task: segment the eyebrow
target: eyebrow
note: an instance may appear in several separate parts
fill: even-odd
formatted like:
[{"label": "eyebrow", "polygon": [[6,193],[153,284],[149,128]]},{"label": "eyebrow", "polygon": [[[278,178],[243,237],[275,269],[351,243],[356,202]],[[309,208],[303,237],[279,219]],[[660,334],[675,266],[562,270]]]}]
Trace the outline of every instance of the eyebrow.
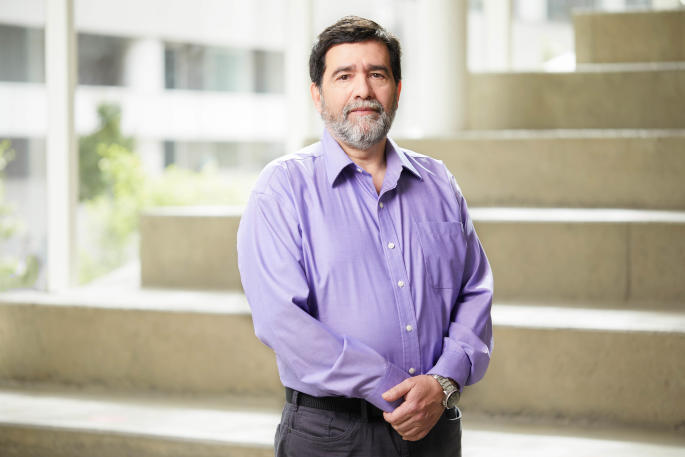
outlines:
[{"label": "eyebrow", "polygon": [[355,66],[351,65],[347,65],[349,66],[345,66],[339,67],[333,72],[331,76],[333,77],[339,73],[344,72],[349,72],[353,70]]},{"label": "eyebrow", "polygon": [[368,68],[369,71],[382,71],[388,74],[390,74],[390,72],[388,68],[384,65],[370,65]]},{"label": "eyebrow", "polygon": [[[353,65],[349,65],[343,66],[337,68],[331,75],[331,77],[335,77],[338,73],[345,72],[350,72],[354,70],[355,66]],[[389,69],[384,65],[369,65],[366,71],[382,71],[389,75],[390,73]]]}]

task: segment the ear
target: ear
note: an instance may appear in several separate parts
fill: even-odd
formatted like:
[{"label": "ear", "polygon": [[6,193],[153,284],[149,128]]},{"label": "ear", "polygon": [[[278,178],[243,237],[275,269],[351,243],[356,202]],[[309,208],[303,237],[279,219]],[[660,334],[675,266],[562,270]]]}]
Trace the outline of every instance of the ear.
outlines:
[{"label": "ear", "polygon": [[321,111],[321,92],[318,86],[313,82],[312,82],[310,86],[310,90],[312,99],[314,103],[315,107],[319,113],[320,115]]},{"label": "ear", "polygon": [[402,83],[400,80],[397,85],[396,103],[396,105],[400,105],[399,104],[400,95],[402,87]]}]

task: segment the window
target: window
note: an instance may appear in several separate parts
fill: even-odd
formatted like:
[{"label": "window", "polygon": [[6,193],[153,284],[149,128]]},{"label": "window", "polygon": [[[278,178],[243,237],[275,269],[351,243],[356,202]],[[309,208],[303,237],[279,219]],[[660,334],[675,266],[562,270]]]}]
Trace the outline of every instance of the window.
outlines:
[{"label": "window", "polygon": [[78,37],[78,78],[79,84],[88,85],[119,86],[124,85],[124,60],[129,40],[122,38],[80,33]]},{"label": "window", "polygon": [[255,91],[259,93],[280,93],[284,92],[284,58],[283,53],[279,52],[261,51],[254,51],[255,63]]},{"label": "window", "polygon": [[265,164],[284,153],[282,143],[256,142],[183,142],[165,141],[165,166],[174,164],[184,168],[199,171],[208,165],[214,166],[221,171],[233,170],[237,169],[258,172]]},{"label": "window", "polygon": [[166,43],[165,48],[165,88],[173,89],[239,92],[278,93],[284,92],[282,77],[284,69],[283,52],[278,52],[206,46],[193,44]]},{"label": "window", "polygon": [[44,58],[44,33],[42,29],[7,25],[0,24],[0,81],[41,83],[45,81]]}]

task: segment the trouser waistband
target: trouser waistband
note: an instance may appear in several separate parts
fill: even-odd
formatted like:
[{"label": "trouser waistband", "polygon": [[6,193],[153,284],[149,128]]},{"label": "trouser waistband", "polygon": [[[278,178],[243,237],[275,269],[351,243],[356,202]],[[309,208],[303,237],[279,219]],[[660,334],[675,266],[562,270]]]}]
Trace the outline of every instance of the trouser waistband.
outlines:
[{"label": "trouser waistband", "polygon": [[285,389],[286,397],[286,401],[294,405],[299,405],[307,407],[332,411],[348,413],[360,416],[364,420],[372,421],[373,420],[379,420],[383,418],[383,411],[367,401],[363,399],[331,396],[327,397],[317,397],[286,387]]}]

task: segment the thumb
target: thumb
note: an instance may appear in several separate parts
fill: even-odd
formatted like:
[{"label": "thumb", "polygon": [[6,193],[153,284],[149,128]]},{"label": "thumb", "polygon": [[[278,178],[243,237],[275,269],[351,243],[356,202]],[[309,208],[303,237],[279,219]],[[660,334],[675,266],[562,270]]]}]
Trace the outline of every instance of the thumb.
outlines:
[{"label": "thumb", "polygon": [[412,386],[411,378],[408,378],[403,381],[382,394],[383,399],[389,402],[393,402],[401,398],[405,395],[411,390]]}]

